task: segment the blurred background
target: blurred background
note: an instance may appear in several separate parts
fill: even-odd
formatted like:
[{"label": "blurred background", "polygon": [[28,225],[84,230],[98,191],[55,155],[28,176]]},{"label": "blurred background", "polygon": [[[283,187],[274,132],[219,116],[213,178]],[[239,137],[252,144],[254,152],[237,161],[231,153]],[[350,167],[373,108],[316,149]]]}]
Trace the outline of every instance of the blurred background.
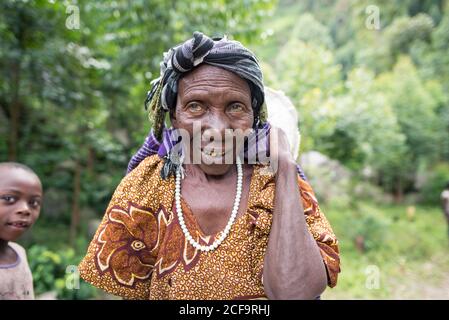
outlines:
[{"label": "blurred background", "polygon": [[263,65],[266,84],[290,97],[298,112],[302,139],[298,157],[340,242],[342,269],[337,286],[323,293],[323,299],[449,299],[449,246],[448,229],[441,205],[440,195],[449,179],[449,1],[396,0],[392,1],[314,0],[298,1],[284,0],[94,1],[2,0],[0,5],[0,160],[26,163],[38,173],[44,183],[45,197],[41,216],[31,231],[19,241],[27,250],[37,295],[62,299],[113,298],[83,282],[76,291],[66,286],[73,274],[70,267],[81,259],[114,190],[124,175],[129,159],[142,143],[151,126],[143,102],[152,79],[158,76],[162,53],[199,30],[210,36],[227,34],[253,50]]}]

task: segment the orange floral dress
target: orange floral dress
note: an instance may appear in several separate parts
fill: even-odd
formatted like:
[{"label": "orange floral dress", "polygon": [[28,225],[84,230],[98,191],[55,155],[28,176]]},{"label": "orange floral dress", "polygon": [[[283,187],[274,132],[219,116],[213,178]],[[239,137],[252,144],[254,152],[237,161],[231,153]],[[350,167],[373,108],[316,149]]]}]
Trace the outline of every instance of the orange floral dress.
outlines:
[{"label": "orange floral dress", "polygon": [[[202,253],[187,242],[181,229],[174,204],[174,177],[164,181],[159,177],[163,161],[156,155],[147,158],[135,169],[124,178],[116,190],[98,229],[79,268],[81,277],[88,282],[110,293],[129,299],[241,299],[266,298],[262,278],[264,258],[270,231],[274,201],[274,176],[261,172],[262,166],[256,165],[252,174],[247,211],[233,223],[228,236],[216,250]],[[298,177],[302,201],[309,230],[317,242],[327,270],[329,287],[335,286],[340,268],[338,242],[327,220],[321,211],[310,185],[305,181]],[[207,236],[202,233],[189,207],[183,201],[181,202],[185,223],[190,233],[200,244],[207,245],[212,244],[221,233]]]}]

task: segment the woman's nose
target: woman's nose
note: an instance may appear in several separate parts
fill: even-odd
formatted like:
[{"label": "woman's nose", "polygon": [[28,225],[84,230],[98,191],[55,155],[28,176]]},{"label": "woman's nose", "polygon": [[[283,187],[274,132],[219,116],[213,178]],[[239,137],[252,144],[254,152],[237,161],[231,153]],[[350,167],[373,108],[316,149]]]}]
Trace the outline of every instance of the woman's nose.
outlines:
[{"label": "woman's nose", "polygon": [[231,128],[229,123],[224,115],[220,114],[211,114],[207,119],[205,124],[204,124],[203,128],[206,129],[212,130],[218,134],[220,134],[222,139],[224,139],[226,129],[227,129]]}]

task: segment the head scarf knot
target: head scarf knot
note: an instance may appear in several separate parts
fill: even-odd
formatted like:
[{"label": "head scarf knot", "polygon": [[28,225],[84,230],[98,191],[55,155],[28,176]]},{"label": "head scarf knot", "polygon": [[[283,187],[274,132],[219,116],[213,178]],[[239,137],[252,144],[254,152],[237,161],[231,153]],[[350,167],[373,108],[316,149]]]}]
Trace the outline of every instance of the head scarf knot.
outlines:
[{"label": "head scarf knot", "polygon": [[214,41],[208,37],[199,32],[195,32],[193,38],[180,45],[172,56],[171,64],[172,63],[173,70],[179,73],[183,73],[187,72],[191,70],[196,66],[203,62],[204,57],[209,54],[214,45]]}]

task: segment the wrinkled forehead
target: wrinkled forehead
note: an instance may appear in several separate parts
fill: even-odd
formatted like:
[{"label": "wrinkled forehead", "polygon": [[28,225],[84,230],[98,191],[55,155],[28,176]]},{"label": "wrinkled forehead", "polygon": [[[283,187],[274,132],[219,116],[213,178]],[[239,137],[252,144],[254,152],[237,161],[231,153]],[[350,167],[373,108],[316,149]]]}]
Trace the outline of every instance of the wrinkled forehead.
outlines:
[{"label": "wrinkled forehead", "polygon": [[178,83],[178,92],[181,96],[193,88],[210,87],[219,89],[221,87],[230,87],[250,96],[251,96],[250,88],[246,80],[242,78],[238,75],[232,72],[219,67],[206,64],[202,64],[188,73],[182,76]]}]

